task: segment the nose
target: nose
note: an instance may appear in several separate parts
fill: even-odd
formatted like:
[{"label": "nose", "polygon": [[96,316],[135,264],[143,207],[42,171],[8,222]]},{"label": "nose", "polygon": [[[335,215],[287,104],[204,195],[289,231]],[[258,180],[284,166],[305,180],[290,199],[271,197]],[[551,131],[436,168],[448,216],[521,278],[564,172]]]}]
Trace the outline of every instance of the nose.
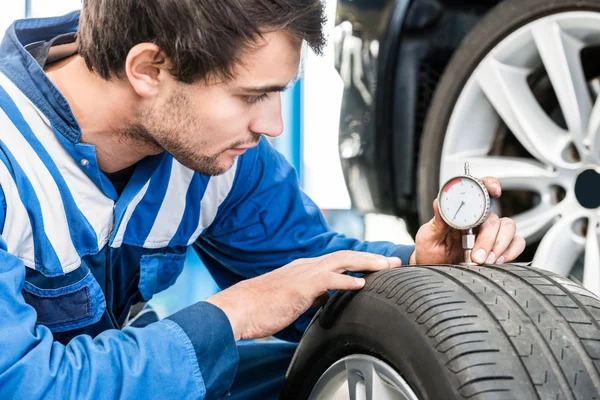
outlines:
[{"label": "nose", "polygon": [[275,93],[266,101],[261,105],[255,118],[252,119],[249,126],[249,130],[252,132],[260,133],[270,137],[275,137],[280,136],[283,132],[284,127],[281,109],[281,98],[280,93]]}]

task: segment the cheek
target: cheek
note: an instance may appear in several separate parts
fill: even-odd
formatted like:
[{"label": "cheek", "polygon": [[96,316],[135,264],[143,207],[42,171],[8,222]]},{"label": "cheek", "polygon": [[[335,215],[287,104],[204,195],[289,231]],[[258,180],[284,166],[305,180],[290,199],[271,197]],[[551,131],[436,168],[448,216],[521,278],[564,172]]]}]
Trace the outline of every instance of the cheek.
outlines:
[{"label": "cheek", "polygon": [[242,105],[235,104],[235,102],[231,102],[221,107],[217,107],[211,108],[211,113],[203,113],[203,120],[206,124],[210,133],[210,139],[227,140],[245,138],[247,134],[251,116],[250,117],[249,107]]}]

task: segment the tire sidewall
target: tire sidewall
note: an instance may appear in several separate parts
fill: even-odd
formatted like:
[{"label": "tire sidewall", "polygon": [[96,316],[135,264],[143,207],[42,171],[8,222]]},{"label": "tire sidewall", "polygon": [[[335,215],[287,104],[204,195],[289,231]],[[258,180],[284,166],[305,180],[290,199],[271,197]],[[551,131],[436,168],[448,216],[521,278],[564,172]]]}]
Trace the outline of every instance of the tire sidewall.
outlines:
[{"label": "tire sidewall", "polygon": [[448,374],[447,368],[441,364],[430,341],[410,318],[403,313],[399,313],[397,307],[379,298],[368,293],[361,292],[352,298],[337,321],[329,329],[324,329],[316,318],[300,343],[286,379],[287,383],[292,385],[284,389],[281,400],[300,399],[307,399],[318,380],[335,362],[349,355],[364,354],[378,358],[400,373],[420,400],[437,399],[453,400],[463,399],[455,394],[455,388],[460,384],[454,375]]}]

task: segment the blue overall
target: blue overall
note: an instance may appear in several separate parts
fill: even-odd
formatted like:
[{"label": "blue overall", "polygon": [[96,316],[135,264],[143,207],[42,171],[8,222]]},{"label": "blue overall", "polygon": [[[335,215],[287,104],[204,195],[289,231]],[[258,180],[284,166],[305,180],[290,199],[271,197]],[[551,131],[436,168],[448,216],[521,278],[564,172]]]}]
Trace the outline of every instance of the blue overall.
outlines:
[{"label": "blue overall", "polygon": [[275,336],[283,341],[235,342],[227,316],[218,308],[203,301],[161,320],[139,328],[129,324],[131,306],[150,300],[153,295],[171,286],[183,270],[186,250],[192,245],[221,288],[265,273],[299,258],[314,257],[344,249],[398,256],[406,263],[414,248],[385,242],[360,242],[335,233],[326,224],[317,206],[300,190],[295,171],[265,139],[237,159],[233,167],[223,175],[211,177],[193,172],[165,153],[140,160],[121,194],[99,169],[94,146],[81,142],[81,131],[68,103],[44,73],[41,54],[32,55],[33,49],[60,36],[77,32],[78,11],[62,17],[16,21],[8,30],[0,46],[0,350],[0,398],[5,399],[185,399],[216,399],[230,394],[235,399],[274,399],[296,344],[315,310],[311,310]]}]

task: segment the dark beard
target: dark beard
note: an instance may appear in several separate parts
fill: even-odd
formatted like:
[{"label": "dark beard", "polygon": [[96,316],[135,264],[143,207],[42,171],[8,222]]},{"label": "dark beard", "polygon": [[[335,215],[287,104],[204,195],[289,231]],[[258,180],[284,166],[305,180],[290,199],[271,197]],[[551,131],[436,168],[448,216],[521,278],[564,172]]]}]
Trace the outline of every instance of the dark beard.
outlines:
[{"label": "dark beard", "polygon": [[135,141],[158,153],[164,151],[170,154],[183,165],[201,174],[209,176],[216,176],[225,173],[229,169],[218,164],[219,157],[229,149],[254,145],[258,143],[262,134],[253,133],[253,141],[243,141],[235,142],[227,148],[212,155],[203,155],[186,145],[177,135],[169,134],[168,129],[174,129],[173,125],[190,126],[194,123],[181,111],[189,108],[188,100],[182,92],[173,95],[164,106],[162,112],[171,117],[174,124],[169,124],[166,120],[155,121],[147,111],[139,110],[135,112],[137,123],[130,126],[122,133]]},{"label": "dark beard", "polygon": [[162,140],[154,137],[145,127],[140,124],[133,124],[122,134],[133,141],[141,144],[158,153],[165,151],[172,155],[175,159],[183,165],[203,175],[210,176],[217,176],[227,172],[228,168],[224,168],[218,164],[219,157],[229,149],[256,145],[260,141],[261,134],[254,134],[254,138],[251,142],[245,141],[239,141],[234,143],[226,149],[210,156],[198,154],[180,143],[172,140],[170,135],[166,134],[160,134]]},{"label": "dark beard", "polygon": [[215,154],[210,156],[198,154],[177,142],[170,141],[168,135],[162,137],[166,138],[160,142],[160,146],[164,148],[168,152],[179,162],[185,166],[201,174],[209,176],[216,176],[224,174],[230,168],[224,168],[218,164],[219,157],[229,149],[256,145],[260,141],[261,134],[254,134],[254,138],[251,142],[245,141],[236,142],[227,148]]},{"label": "dark beard", "polygon": [[132,124],[122,131],[120,137],[127,139],[131,142],[136,143],[146,148],[151,152],[159,153],[165,151],[165,150],[158,142],[148,131],[143,125],[139,124]]},{"label": "dark beard", "polygon": [[177,142],[171,141],[169,135],[162,135],[164,140],[159,141],[150,134],[146,128],[138,124],[129,128],[126,135],[136,138],[137,142],[156,150],[160,149],[157,153],[165,151],[172,155],[175,159],[183,165],[201,174],[209,176],[216,176],[224,173],[228,170],[220,167],[217,161],[219,157],[223,152],[211,156],[199,155]]}]

